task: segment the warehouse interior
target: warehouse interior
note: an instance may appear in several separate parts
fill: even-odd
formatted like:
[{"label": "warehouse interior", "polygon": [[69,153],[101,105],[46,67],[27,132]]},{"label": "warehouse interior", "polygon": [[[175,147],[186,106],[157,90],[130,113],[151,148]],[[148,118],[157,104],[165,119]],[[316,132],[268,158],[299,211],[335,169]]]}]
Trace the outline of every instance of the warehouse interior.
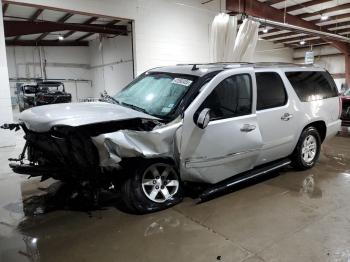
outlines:
[{"label": "warehouse interior", "polygon": [[[17,87],[41,79],[48,81],[58,81],[63,82],[66,91],[72,95],[72,101],[76,102],[98,98],[103,91],[114,94],[132,80],[134,75],[133,69],[132,38],[132,24],[130,20],[120,20],[113,17],[86,15],[75,12],[70,13],[63,10],[58,10],[51,8],[40,8],[32,6],[13,4],[5,4],[3,13],[5,28],[6,52],[11,90],[12,108],[17,109]],[[75,30],[56,30],[57,26],[67,29],[71,28]],[[42,28],[38,28],[38,20]],[[50,33],[46,30],[55,30]]]},{"label": "warehouse interior", "polygon": [[[350,261],[350,207],[348,199],[350,189],[350,0],[88,0],[0,0],[0,127],[0,166],[0,262],[28,261],[32,262],[47,261],[240,261],[244,262],[301,261]],[[334,79],[337,95],[331,98],[336,106],[325,109],[325,100],[314,101],[311,114],[305,114],[311,119],[324,111],[334,113],[339,124],[334,136],[322,138],[318,160],[312,168],[299,171],[288,164],[269,171],[262,171],[248,179],[236,179],[224,193],[204,201],[200,196],[202,192],[210,192],[211,185],[181,181],[183,198],[181,203],[172,204],[148,214],[137,214],[129,211],[118,183],[87,192],[82,182],[71,184],[54,179],[55,170],[36,177],[23,171],[17,172],[9,163],[18,157],[20,164],[27,165],[28,139],[33,132],[29,124],[17,125],[30,117],[38,126],[56,120],[58,127],[65,126],[64,118],[73,121],[82,113],[84,123],[91,124],[87,120],[103,121],[109,117],[124,118],[131,111],[111,112],[109,107],[122,107],[117,94],[163,67],[170,66],[159,76],[180,74],[185,78],[174,78],[180,85],[188,87],[196,77],[218,65],[223,65],[222,70],[240,68],[247,74],[258,67],[295,68],[320,68]],[[118,139],[124,143],[108,155],[111,160],[118,159],[125,144],[135,141],[125,154],[129,156],[146,145],[149,126],[156,126],[151,135],[152,147],[144,149],[150,156],[170,140],[162,134],[160,120],[144,110],[136,114],[142,125],[128,129],[131,121],[122,124],[121,130],[125,132],[113,137],[114,128],[120,124],[111,120],[104,135],[94,131],[106,139],[103,146],[98,147],[98,139],[93,140],[101,160],[104,156],[100,148],[108,148]],[[69,96],[69,101],[40,105],[40,95],[58,97],[64,93]],[[169,123],[176,125],[185,124],[187,110]],[[182,147],[171,141],[170,153],[182,154]],[[58,84],[64,87],[64,92],[52,92],[44,87]],[[197,172],[198,177],[217,165],[216,161]],[[188,134],[189,140],[205,130],[197,127]],[[283,106],[294,107],[296,112],[304,109],[291,100]],[[64,140],[59,133],[44,132],[48,137]],[[130,164],[137,169],[145,164],[143,159]],[[277,121],[266,120],[266,126],[278,125]],[[213,131],[219,141],[221,135],[229,132]],[[174,68],[183,67],[192,69],[188,73]],[[93,109],[83,110],[86,104],[95,105]],[[130,193],[128,198],[137,198]],[[30,91],[34,87],[41,91]],[[105,167],[100,163],[99,171]],[[87,115],[95,110],[94,116]],[[133,110],[140,110],[134,105]]]}]

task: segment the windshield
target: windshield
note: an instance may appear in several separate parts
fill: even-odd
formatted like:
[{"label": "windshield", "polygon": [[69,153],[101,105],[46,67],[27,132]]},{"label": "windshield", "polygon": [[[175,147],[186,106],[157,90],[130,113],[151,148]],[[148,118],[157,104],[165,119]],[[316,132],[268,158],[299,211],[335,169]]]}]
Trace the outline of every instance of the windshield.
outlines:
[{"label": "windshield", "polygon": [[350,96],[350,89],[348,89],[348,90],[344,92],[344,96]]},{"label": "windshield", "polygon": [[173,112],[181,100],[194,82],[196,78],[193,76],[164,73],[153,73],[149,74],[146,74],[137,79],[117,94],[114,98],[120,105],[128,106],[136,110],[142,111],[148,114],[159,117],[165,117]]}]

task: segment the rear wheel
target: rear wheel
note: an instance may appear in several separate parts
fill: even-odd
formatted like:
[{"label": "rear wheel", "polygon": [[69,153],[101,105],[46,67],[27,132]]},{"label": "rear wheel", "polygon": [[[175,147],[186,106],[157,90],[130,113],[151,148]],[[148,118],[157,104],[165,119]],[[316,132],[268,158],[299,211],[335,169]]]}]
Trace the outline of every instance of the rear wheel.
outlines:
[{"label": "rear wheel", "polygon": [[183,197],[182,189],[179,176],[175,166],[173,164],[162,161],[152,161],[140,165],[123,184],[121,189],[122,193],[122,199],[129,211],[136,213],[148,213],[164,209],[174,205],[182,201]]},{"label": "rear wheel", "polygon": [[318,159],[320,154],[321,142],[320,136],[316,128],[311,126],[305,129],[302,133],[300,137],[297,145],[292,155],[292,165],[298,169],[305,170],[313,167]]}]

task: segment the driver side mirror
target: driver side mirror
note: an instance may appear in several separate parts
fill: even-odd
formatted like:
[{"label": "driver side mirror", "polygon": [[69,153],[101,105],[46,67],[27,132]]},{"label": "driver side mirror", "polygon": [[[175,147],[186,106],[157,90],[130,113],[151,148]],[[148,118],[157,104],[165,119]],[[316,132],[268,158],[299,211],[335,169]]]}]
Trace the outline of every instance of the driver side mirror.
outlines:
[{"label": "driver side mirror", "polygon": [[196,123],[196,124],[199,128],[204,129],[208,126],[210,119],[210,109],[208,108],[204,108],[200,113],[198,116]]}]

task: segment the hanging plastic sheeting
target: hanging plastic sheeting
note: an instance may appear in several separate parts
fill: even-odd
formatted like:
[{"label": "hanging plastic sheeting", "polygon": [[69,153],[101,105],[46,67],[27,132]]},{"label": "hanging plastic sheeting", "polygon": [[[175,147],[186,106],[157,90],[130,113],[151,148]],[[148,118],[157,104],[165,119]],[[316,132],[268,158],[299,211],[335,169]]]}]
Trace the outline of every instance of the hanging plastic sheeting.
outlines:
[{"label": "hanging plastic sheeting", "polygon": [[210,58],[211,62],[217,62],[232,61],[233,57],[233,50],[236,37],[237,29],[237,18],[223,13],[219,13],[214,19],[212,23],[210,38]]},{"label": "hanging plastic sheeting", "polygon": [[235,62],[250,62],[252,59],[255,52],[256,45],[258,40],[258,32],[260,23],[251,20],[245,19],[240,27],[235,41],[233,53],[233,57],[232,61]]}]

